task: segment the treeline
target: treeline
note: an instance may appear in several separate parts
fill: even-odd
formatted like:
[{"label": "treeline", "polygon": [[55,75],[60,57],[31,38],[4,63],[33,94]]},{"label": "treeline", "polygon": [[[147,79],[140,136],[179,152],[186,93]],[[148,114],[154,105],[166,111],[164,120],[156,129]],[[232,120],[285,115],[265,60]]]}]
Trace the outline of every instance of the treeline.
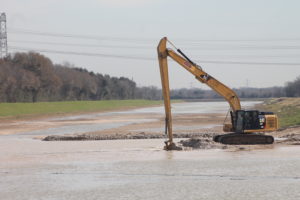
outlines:
[{"label": "treeline", "polygon": [[[258,88],[233,88],[234,92],[235,91],[239,98],[267,98],[288,97],[300,97],[300,77],[299,77],[294,81],[286,83],[286,86],[282,87],[278,87]],[[211,90],[204,90],[196,88],[189,89],[183,88],[184,89],[179,89],[171,90],[171,98],[174,99],[216,99],[223,98],[215,92]]]},{"label": "treeline", "polygon": [[56,65],[51,62],[51,60],[37,53],[29,52],[31,53],[17,53],[4,59],[0,59],[0,102],[31,102],[44,101],[89,100],[112,99],[131,99],[135,98],[138,92],[135,82],[123,77],[118,78],[109,76],[109,75],[96,74],[80,68],[74,68],[67,64],[63,65]]},{"label": "treeline", "polygon": [[[137,87],[134,81],[124,77],[112,77],[108,75],[104,75],[97,73],[90,72],[85,69],[75,67],[68,64],[53,64],[49,58],[37,53],[32,52],[28,53],[18,53],[9,56],[4,59],[0,59],[0,102],[26,102],[49,101],[87,100],[132,99],[144,99],[157,100],[162,99],[162,90],[152,86],[148,87]],[[257,88],[244,88],[234,89],[240,98],[258,98],[281,97],[300,97],[300,77],[294,81],[289,82],[283,87]],[[171,99],[209,99],[222,98],[218,94],[211,90],[195,89],[197,88],[187,89],[179,89],[171,90]]]},{"label": "treeline", "polygon": [[289,97],[300,97],[300,76],[294,81],[290,82],[289,81],[286,85],[284,89],[285,91],[286,96]]}]

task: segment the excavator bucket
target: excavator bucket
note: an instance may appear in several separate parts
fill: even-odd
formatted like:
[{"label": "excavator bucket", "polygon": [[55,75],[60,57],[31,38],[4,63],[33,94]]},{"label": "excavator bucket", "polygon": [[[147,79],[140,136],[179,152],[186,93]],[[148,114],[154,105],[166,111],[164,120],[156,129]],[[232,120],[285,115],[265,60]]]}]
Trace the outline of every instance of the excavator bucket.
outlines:
[{"label": "excavator bucket", "polygon": [[177,147],[175,143],[170,143],[167,141],[166,140],[164,150],[170,151],[175,150],[179,151],[183,149],[182,148],[178,146]]}]

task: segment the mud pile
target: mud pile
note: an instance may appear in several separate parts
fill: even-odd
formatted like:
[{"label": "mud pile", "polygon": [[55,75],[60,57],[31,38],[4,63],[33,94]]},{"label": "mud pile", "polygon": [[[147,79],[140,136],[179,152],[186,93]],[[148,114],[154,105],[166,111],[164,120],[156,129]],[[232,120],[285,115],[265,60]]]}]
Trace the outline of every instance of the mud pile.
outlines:
[{"label": "mud pile", "polygon": [[[166,138],[166,135],[161,133],[152,133],[140,132],[138,133],[129,133],[125,134],[121,133],[109,134],[97,134],[89,133],[74,135],[54,135],[48,136],[43,139],[43,141],[66,141],[71,140],[69,141],[80,140],[110,140],[131,139],[151,139]],[[184,133],[182,134],[173,134],[174,139],[175,138],[191,138],[195,137],[208,138],[212,138],[214,134],[200,133]]]},{"label": "mud pile", "polygon": [[283,140],[277,141],[277,143],[282,144],[296,145],[300,145],[300,134],[289,134],[281,138],[285,138]]},{"label": "mud pile", "polygon": [[51,135],[53,136],[48,136],[42,139],[44,141],[71,141],[84,140],[88,140],[88,138],[87,138],[83,135],[66,136],[55,135]]},{"label": "mud pile", "polygon": [[215,142],[210,138],[191,138],[187,140],[182,140],[178,143],[183,147],[185,148],[196,149],[225,149],[227,148],[226,145],[223,145]]},{"label": "mud pile", "polygon": [[109,140],[128,139],[147,139],[164,138],[164,135],[154,134],[147,134],[143,132],[139,133],[133,134],[106,134],[96,135],[90,134],[70,135],[56,135],[48,136],[43,139],[43,141],[69,141],[80,140],[78,141],[85,140]]}]

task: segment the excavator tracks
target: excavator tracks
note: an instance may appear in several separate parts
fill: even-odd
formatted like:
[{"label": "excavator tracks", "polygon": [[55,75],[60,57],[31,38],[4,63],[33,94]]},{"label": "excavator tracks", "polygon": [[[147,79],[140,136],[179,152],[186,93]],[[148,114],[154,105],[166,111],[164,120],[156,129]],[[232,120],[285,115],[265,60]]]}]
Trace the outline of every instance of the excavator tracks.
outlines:
[{"label": "excavator tracks", "polygon": [[247,145],[266,144],[273,144],[274,140],[274,138],[273,137],[268,135],[252,134],[240,134],[232,133],[230,134],[218,135],[213,138],[214,141],[217,142],[224,144],[235,145]]}]

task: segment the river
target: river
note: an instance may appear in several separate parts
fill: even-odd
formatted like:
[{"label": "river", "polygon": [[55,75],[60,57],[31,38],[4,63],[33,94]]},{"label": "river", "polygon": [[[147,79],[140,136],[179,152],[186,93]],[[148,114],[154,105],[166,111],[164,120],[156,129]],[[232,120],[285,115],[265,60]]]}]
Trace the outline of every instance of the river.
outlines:
[{"label": "river", "polygon": [[[282,145],[270,146],[266,149],[239,151],[213,149],[209,150],[177,151],[169,152],[162,150],[163,139],[136,140],[75,141],[63,141],[47,142],[27,137],[21,137],[17,136],[0,136],[0,199],[7,200],[30,200],[43,199],[47,200],[60,199],[64,200],[99,199],[109,200],[116,199],[128,199],[132,200],[149,199],[176,199],[180,200],[187,199],[243,199],[247,200],[272,199],[289,199],[293,200],[300,199],[300,147]],[[174,113],[178,112],[185,113],[194,112],[194,108],[185,110],[181,104],[177,112],[174,107]],[[143,112],[147,111],[156,112],[153,108],[137,109],[135,112]],[[217,110],[227,111],[225,104]],[[186,107],[195,108],[191,104],[185,103]],[[206,104],[206,108],[210,107]]]}]

